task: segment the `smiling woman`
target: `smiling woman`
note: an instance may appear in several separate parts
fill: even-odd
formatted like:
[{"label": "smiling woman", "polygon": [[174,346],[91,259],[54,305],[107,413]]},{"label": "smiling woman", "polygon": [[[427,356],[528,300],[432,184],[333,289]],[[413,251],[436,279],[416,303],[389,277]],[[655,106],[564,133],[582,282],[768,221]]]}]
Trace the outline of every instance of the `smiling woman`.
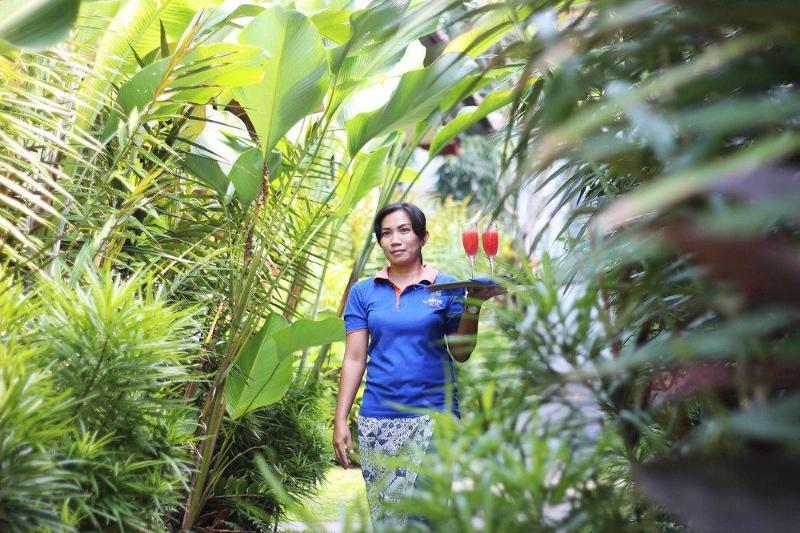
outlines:
[{"label": "smiling woman", "polygon": [[[408,203],[395,203],[385,207],[375,216],[374,231],[389,265],[370,278],[360,281],[352,287],[344,314],[347,336],[335,422],[333,442],[338,461],[345,468],[351,464],[347,454],[352,451],[351,435],[346,421],[363,374],[367,369],[367,382],[358,422],[362,472],[366,485],[371,517],[376,527],[404,527],[409,518],[395,512],[391,506],[411,490],[417,480],[417,470],[429,449],[434,429],[431,418],[424,410],[448,411],[460,417],[453,361],[465,362],[473,352],[481,302],[499,293],[502,289],[483,289],[467,294],[469,304],[465,313],[463,289],[429,292],[427,285],[452,281],[453,277],[438,271],[422,262],[422,249],[428,240],[425,215],[418,207]],[[386,456],[403,459],[402,468],[388,468],[383,460]],[[445,343],[449,335],[458,336]]]}]

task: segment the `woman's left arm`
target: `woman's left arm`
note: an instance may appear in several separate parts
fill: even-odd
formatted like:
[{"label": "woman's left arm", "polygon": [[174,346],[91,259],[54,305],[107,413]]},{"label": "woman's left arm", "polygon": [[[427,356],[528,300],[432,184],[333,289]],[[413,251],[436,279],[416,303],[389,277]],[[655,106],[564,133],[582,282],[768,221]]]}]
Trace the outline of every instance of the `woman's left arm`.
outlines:
[{"label": "woman's left arm", "polygon": [[451,356],[458,362],[464,362],[468,360],[475,348],[477,341],[478,324],[481,307],[486,300],[506,292],[502,286],[490,286],[472,289],[466,293],[464,307],[458,327],[452,339],[448,337],[448,344]]}]

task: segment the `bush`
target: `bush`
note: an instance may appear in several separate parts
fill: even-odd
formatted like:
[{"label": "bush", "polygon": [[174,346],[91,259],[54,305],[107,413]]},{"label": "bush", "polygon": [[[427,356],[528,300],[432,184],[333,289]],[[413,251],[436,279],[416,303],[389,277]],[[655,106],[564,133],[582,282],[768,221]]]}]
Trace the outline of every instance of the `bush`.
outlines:
[{"label": "bush", "polygon": [[230,439],[219,447],[227,447],[226,455],[232,458],[221,474],[216,497],[210,499],[204,510],[200,524],[264,531],[271,531],[286,511],[284,501],[277,497],[269,483],[259,471],[255,458],[263,457],[277,475],[289,497],[297,501],[314,494],[331,464],[331,454],[326,424],[331,410],[330,391],[326,391],[324,383],[310,380],[306,386],[296,382],[280,402],[245,415],[236,423],[231,421],[226,431]]},{"label": "bush", "polygon": [[[2,333],[7,346],[2,353],[4,361],[0,399],[10,423],[3,425],[2,465],[13,464],[11,471],[2,466],[3,492],[0,502],[9,524],[44,524],[53,528],[148,530],[162,528],[160,513],[179,502],[188,473],[187,460],[195,417],[182,399],[180,387],[191,375],[186,361],[194,344],[188,339],[189,315],[171,308],[139,278],[124,281],[108,273],[99,277],[89,272],[73,286],[61,279],[44,282],[28,293],[22,304],[9,310],[18,317],[12,328],[7,322]],[[25,506],[13,507],[13,502],[26,496],[28,515],[45,517],[53,523],[25,519]],[[10,464],[5,458],[19,456]]]},{"label": "bush", "polygon": [[56,393],[51,377],[45,372],[34,370],[31,352],[4,340],[0,345],[0,527],[4,531],[25,531],[42,528],[57,530],[66,529],[60,518],[61,504],[66,498],[79,496],[78,488],[53,445],[61,440],[72,424],[71,407],[68,394]]}]

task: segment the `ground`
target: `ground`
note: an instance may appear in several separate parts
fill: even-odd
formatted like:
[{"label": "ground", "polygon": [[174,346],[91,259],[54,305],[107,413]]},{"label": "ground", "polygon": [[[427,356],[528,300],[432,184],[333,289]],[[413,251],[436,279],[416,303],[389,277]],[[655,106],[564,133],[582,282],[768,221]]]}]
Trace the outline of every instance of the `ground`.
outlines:
[{"label": "ground", "polygon": [[[330,469],[327,473],[325,481],[321,487],[318,495],[303,502],[303,509],[327,531],[341,531],[346,516],[350,511],[351,523],[360,521],[360,516],[365,516],[366,510],[366,499],[364,482],[360,470],[353,468],[347,470],[336,467]],[[291,531],[304,530],[301,513],[296,511],[288,515],[285,523],[282,523],[280,529],[284,531]]]}]

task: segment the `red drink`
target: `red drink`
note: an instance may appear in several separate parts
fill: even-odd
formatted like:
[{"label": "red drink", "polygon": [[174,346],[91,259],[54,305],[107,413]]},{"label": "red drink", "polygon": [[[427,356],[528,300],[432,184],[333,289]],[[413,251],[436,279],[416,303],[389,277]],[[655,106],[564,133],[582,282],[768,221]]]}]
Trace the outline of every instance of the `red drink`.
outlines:
[{"label": "red drink", "polygon": [[478,233],[476,229],[467,229],[462,232],[462,242],[466,255],[470,257],[477,255],[479,238]]},{"label": "red drink", "polygon": [[496,255],[498,250],[498,233],[496,229],[490,229],[482,232],[482,242],[484,251],[486,255],[492,257]]},{"label": "red drink", "polygon": [[471,268],[472,278],[475,278],[474,269],[474,258],[477,254],[479,242],[478,228],[475,222],[468,222],[462,226],[462,244],[470,263]]}]

